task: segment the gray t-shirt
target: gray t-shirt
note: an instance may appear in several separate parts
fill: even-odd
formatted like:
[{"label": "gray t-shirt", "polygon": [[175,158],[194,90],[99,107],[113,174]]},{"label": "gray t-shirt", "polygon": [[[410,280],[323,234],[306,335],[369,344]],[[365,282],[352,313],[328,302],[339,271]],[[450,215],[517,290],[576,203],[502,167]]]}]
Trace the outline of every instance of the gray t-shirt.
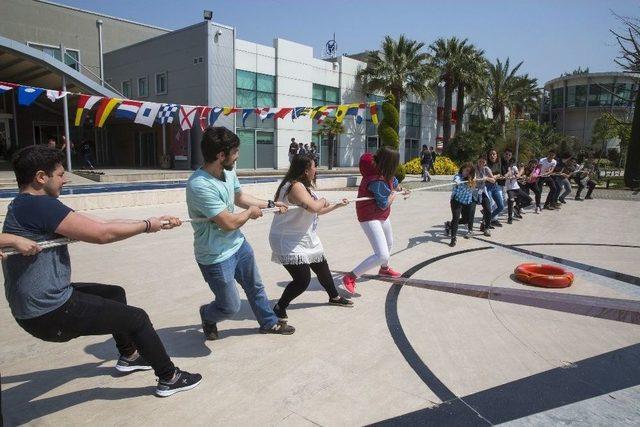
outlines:
[{"label": "gray t-shirt", "polygon": [[476,183],[476,189],[480,192],[481,192],[485,189],[486,183],[486,182],[481,180],[481,178],[486,178],[484,177],[492,176],[491,170],[489,167],[485,166],[481,168],[476,167],[475,172],[475,177],[478,181]]},{"label": "gray t-shirt", "polygon": [[[3,272],[5,280],[5,294],[14,318],[27,319],[41,316],[62,306],[70,297],[73,289],[70,283],[71,271],[70,259],[67,245],[46,249],[34,256],[12,255],[2,262]],[[2,231],[37,241],[49,240],[62,237],[54,232],[59,224],[72,210],[56,198],[44,195],[37,196],[21,193],[8,206],[7,213]]]}]

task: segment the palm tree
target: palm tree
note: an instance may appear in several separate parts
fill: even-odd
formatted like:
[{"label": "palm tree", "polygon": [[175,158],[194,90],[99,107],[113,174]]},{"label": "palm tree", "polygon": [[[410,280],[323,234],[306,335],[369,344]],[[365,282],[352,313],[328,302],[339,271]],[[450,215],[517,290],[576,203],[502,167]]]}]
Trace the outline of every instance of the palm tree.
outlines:
[{"label": "palm tree", "polygon": [[430,54],[430,61],[432,65],[438,72],[438,81],[444,83],[443,135],[443,141],[445,145],[449,142],[451,135],[452,99],[453,92],[457,84],[456,78],[460,76],[464,61],[465,54],[472,45],[467,44],[467,39],[461,40],[456,37],[452,37],[448,39],[440,38],[429,46]]},{"label": "palm tree", "polygon": [[367,93],[379,92],[386,95],[390,94],[395,97],[396,108],[399,110],[400,103],[412,94],[424,100],[431,92],[428,86],[434,76],[428,61],[428,55],[422,51],[424,44],[407,38],[402,34],[397,41],[389,36],[384,37],[380,50],[369,52],[366,59],[367,67],[358,71],[357,76],[362,82],[363,90]]},{"label": "palm tree", "polygon": [[537,80],[530,78],[526,75],[520,76],[516,75],[523,62],[518,63],[514,68],[510,69],[510,61],[508,57],[503,64],[498,58],[495,64],[488,63],[487,68],[489,76],[487,83],[486,97],[491,109],[493,115],[493,119],[499,121],[504,137],[505,131],[506,113],[507,109],[515,114],[519,114],[525,111],[523,110],[535,108],[533,104],[538,95]]},{"label": "palm tree", "polygon": [[322,137],[326,137],[328,141],[329,154],[328,165],[328,169],[333,169],[333,161],[335,148],[334,145],[337,138],[340,134],[344,133],[345,129],[342,123],[337,122],[335,118],[326,118],[322,123],[318,133]]},{"label": "palm tree", "polygon": [[466,110],[465,97],[467,88],[472,92],[484,89],[487,75],[486,68],[486,60],[484,57],[484,51],[479,49],[472,45],[466,45],[461,52],[463,56],[461,66],[459,67],[458,74],[455,78],[457,85],[457,97],[456,101],[457,119],[455,126],[455,134],[458,135],[462,130],[464,115]]}]

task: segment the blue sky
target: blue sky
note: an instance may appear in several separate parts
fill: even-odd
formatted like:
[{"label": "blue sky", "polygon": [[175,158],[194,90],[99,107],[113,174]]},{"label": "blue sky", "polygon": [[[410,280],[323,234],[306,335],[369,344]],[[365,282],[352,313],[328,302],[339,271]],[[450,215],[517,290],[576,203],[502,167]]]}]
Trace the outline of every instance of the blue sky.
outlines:
[{"label": "blue sky", "polygon": [[521,70],[537,78],[542,83],[578,67],[589,67],[590,71],[609,71],[617,69],[613,61],[619,50],[609,28],[621,28],[611,11],[628,16],[640,16],[640,1],[630,0],[474,0],[438,1],[401,0],[319,1],[274,0],[150,0],[137,2],[129,0],[57,0],[61,3],[171,29],[176,29],[201,21],[203,9],[213,10],[214,21],[236,27],[238,38],[271,46],[273,38],[280,37],[313,46],[315,55],[320,56],[325,43],[335,31],[339,53],[353,53],[377,48],[385,35],[397,36],[403,33],[412,38],[429,44],[439,37],[456,36],[466,38],[484,50],[489,59],[510,57],[513,64],[524,60]]}]

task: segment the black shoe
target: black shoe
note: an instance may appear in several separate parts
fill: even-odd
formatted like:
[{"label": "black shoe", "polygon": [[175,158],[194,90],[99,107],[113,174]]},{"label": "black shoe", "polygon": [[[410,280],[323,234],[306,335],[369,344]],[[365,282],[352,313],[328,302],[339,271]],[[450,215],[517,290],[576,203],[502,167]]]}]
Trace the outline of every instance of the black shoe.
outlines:
[{"label": "black shoe", "polygon": [[565,204],[566,204],[566,202],[564,198],[560,198],[559,201],[560,203]]},{"label": "black shoe", "polygon": [[428,180],[424,179],[420,182],[428,182],[426,181]]},{"label": "black shoe", "polygon": [[449,246],[451,247],[455,247],[457,240],[454,238],[450,241]]},{"label": "black shoe", "polygon": [[123,372],[130,372],[142,370],[149,370],[153,368],[142,356],[138,354],[136,358],[132,360],[127,359],[123,356],[120,356],[115,367],[118,371]]},{"label": "black shoe", "polygon": [[512,218],[508,218],[507,222],[508,224],[512,224],[513,221]]},{"label": "black shoe", "polygon": [[286,311],[286,309],[281,308],[277,303],[273,308],[274,313],[275,313],[279,320],[286,321],[288,318]]},{"label": "black shoe", "polygon": [[450,223],[451,222],[447,221],[444,223],[445,235],[449,236],[451,230]]},{"label": "black shoe", "polygon": [[204,319],[204,310],[206,306],[204,305],[199,309],[203,331],[206,340],[214,340],[218,339],[218,332],[217,327],[215,322],[210,322]]},{"label": "black shoe", "polygon": [[559,209],[561,208],[561,204],[559,203],[554,203],[553,206],[555,209]]},{"label": "black shoe", "polygon": [[202,380],[202,376],[199,374],[193,374],[183,371],[176,367],[175,377],[170,381],[159,380],[155,394],[161,397],[167,397],[179,392],[192,389],[198,386]]},{"label": "black shoe", "polygon": [[260,328],[260,333],[265,334],[274,334],[287,335],[291,335],[295,332],[295,328],[283,322],[277,322],[272,328],[268,329],[264,329]]},{"label": "black shoe", "polygon": [[591,200],[594,198],[591,196],[586,196],[585,199],[587,200]]},{"label": "black shoe", "polygon": [[341,296],[337,300],[331,299],[329,299],[328,304],[331,305],[339,306],[344,307],[353,307],[353,302]]},{"label": "black shoe", "polygon": [[481,223],[479,228],[480,232],[484,232],[485,231],[485,227],[484,223]]},{"label": "black shoe", "polygon": [[468,230],[463,236],[465,239],[469,239],[471,238],[473,234],[472,230]]},{"label": "black shoe", "polygon": [[495,227],[502,227],[502,224],[497,220],[491,220],[490,224]]},{"label": "black shoe", "polygon": [[544,209],[549,210],[555,210],[555,208],[550,205],[546,205],[545,204]]},{"label": "black shoe", "polygon": [[582,201],[585,199],[579,198],[581,197],[576,196],[574,200],[577,201]]}]

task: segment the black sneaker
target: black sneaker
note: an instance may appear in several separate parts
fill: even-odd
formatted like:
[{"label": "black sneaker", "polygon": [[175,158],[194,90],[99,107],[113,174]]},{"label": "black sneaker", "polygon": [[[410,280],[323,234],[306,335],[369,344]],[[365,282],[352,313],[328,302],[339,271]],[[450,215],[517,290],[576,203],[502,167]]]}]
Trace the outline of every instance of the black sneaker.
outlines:
[{"label": "black sneaker", "polygon": [[138,354],[136,358],[132,360],[128,359],[121,355],[117,362],[115,367],[118,371],[123,372],[130,372],[142,370],[149,370],[153,368],[142,356]]},{"label": "black sneaker", "polygon": [[344,307],[349,307],[349,308],[353,307],[353,302],[341,296],[336,300],[333,299],[329,299],[328,304],[331,305],[339,306]]},{"label": "black sneaker", "polygon": [[274,334],[287,335],[291,335],[295,332],[295,328],[283,322],[277,322],[272,328],[268,329],[264,329],[260,328],[260,333],[265,334]]},{"label": "black sneaker", "polygon": [[512,224],[513,221],[512,218],[508,218],[507,222],[508,224]]},{"label": "black sneaker", "polygon": [[158,396],[163,397],[167,397],[179,392],[190,390],[198,386],[202,380],[202,376],[199,374],[193,374],[183,371],[176,367],[176,371],[173,380],[167,381],[159,380],[155,393]]},{"label": "black sneaker", "polygon": [[576,196],[574,200],[577,201],[582,201],[585,199],[583,199],[578,196]]},{"label": "black sneaker", "polygon": [[457,240],[454,238],[450,241],[449,246],[451,247],[455,247]]},{"label": "black sneaker", "polygon": [[450,222],[449,221],[445,221],[444,225],[445,235],[449,236],[451,228],[450,226]]},{"label": "black sneaker", "polygon": [[566,202],[564,198],[559,198],[559,202],[563,204],[566,204]]},{"label": "black sneaker", "polygon": [[502,224],[497,220],[491,220],[490,224],[492,225],[490,226],[498,227],[502,227]]},{"label": "black sneaker", "polygon": [[202,305],[199,310],[204,335],[206,340],[215,340],[219,337],[216,323],[205,320],[204,315],[204,310],[206,306]]},{"label": "black sneaker", "polygon": [[546,205],[545,204],[544,209],[549,210],[554,210],[556,209],[552,206],[550,205]]},{"label": "black sneaker", "polygon": [[594,198],[591,196],[587,196],[586,195],[585,200],[591,200]]},{"label": "black sneaker", "polygon": [[288,318],[286,311],[286,309],[280,308],[280,307],[277,303],[273,308],[273,312],[275,313],[279,320],[281,320],[286,321]]}]

